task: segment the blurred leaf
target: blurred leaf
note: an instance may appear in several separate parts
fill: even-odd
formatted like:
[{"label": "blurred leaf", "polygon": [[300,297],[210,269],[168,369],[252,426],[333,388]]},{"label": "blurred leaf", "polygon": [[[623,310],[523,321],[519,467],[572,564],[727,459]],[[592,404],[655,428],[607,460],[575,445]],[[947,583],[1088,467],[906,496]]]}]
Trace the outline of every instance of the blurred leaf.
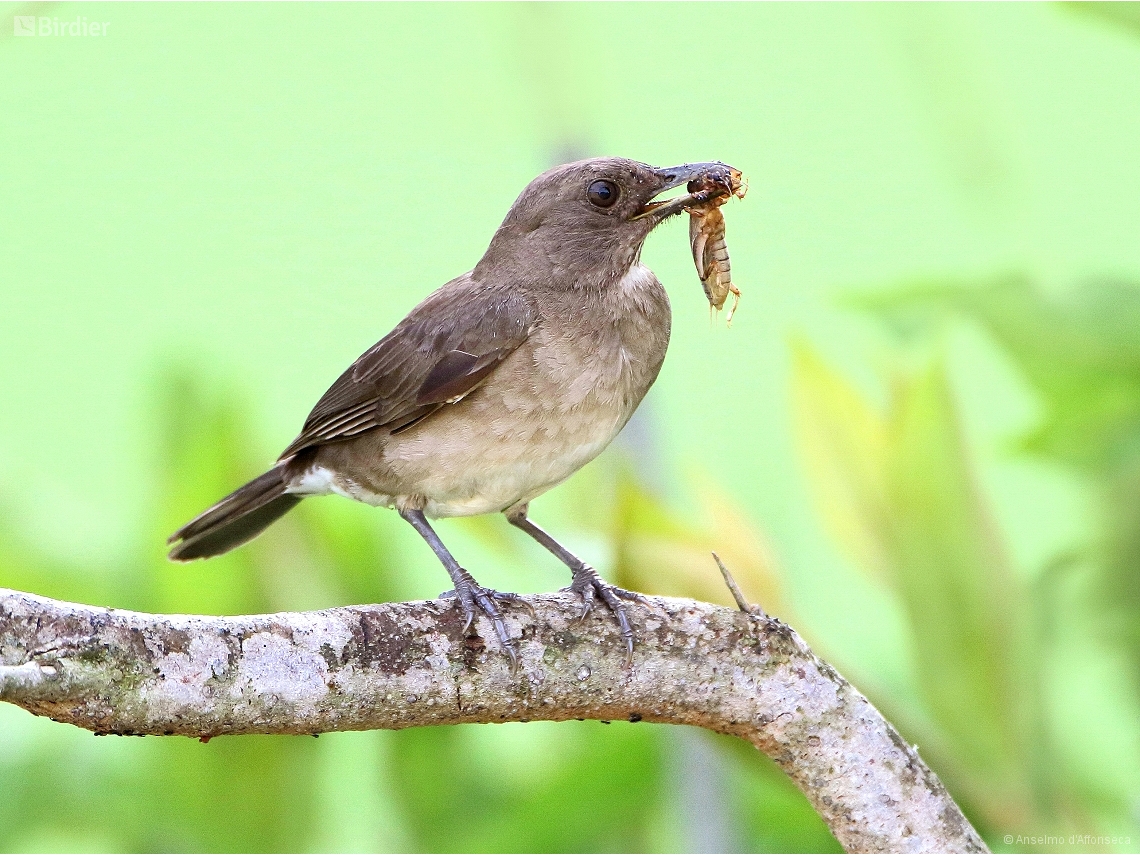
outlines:
[{"label": "blurred leaf", "polygon": [[731,606],[735,604],[710,553],[718,552],[750,602],[758,603],[771,613],[788,616],[788,606],[783,598],[778,572],[770,549],[746,515],[724,492],[707,480],[695,478],[690,511],[682,515],[673,510],[640,483],[629,467],[622,467],[617,477],[615,506],[611,517],[616,559],[615,579],[625,587],[670,596],[686,597]]},{"label": "blurred leaf", "polygon": [[1050,299],[1023,278],[1007,277],[979,286],[933,282],[852,298],[849,304],[877,312],[895,331],[906,335],[923,334],[957,314],[972,318],[993,336],[1043,398],[1046,414],[1040,425],[1023,441],[1026,450],[1090,470],[1110,469],[1140,453],[1140,289],[1126,283],[1106,281],[1090,282],[1059,299]]},{"label": "blurred leaf", "polygon": [[313,767],[317,749],[316,740],[275,737],[220,737],[207,745],[185,738],[139,740],[125,737],[104,737],[72,731],[36,741],[12,763],[4,764],[0,840],[5,851],[26,851],[37,839],[72,846],[88,841],[103,841],[107,851],[129,852],[258,851],[297,851],[307,838],[313,811]]},{"label": "blurred leaf", "polygon": [[1010,819],[1027,811],[1021,740],[1024,714],[1017,671],[1022,629],[1014,578],[993,520],[978,491],[943,370],[939,364],[897,385],[887,412],[880,416],[847,382],[831,371],[804,341],[796,345],[793,382],[800,443],[818,500],[852,558],[881,576],[897,593],[910,620],[918,680],[926,704],[954,753],[943,759],[979,803],[987,803],[992,818]]},{"label": "blurred leaf", "polygon": [[1140,3],[1121,0],[1114,2],[1105,2],[1101,0],[1085,0],[1085,2],[1072,2],[1068,0],[1062,4],[1064,8],[1109,23],[1119,30],[1140,38]]},{"label": "blurred leaf", "polygon": [[[417,729],[401,732],[391,759],[394,778],[400,781],[399,800],[414,836],[410,846],[414,851],[441,852],[649,851],[653,813],[645,808],[660,799],[662,767],[660,730],[656,727],[615,722],[611,727],[596,722],[534,723],[523,725],[497,725],[493,735],[484,732],[488,725]],[[496,755],[480,756],[479,743],[487,739],[491,750],[508,733],[529,750],[524,760],[527,771],[507,768]],[[500,751],[514,753],[501,744]]]},{"label": "blurred leaf", "polygon": [[931,283],[858,298],[856,304],[876,311],[897,330],[924,331],[957,315],[974,320],[996,340],[1043,399],[1045,415],[1023,441],[1023,449],[1090,474],[1101,493],[1104,540],[1099,547],[1094,628],[1123,642],[1132,653],[1134,687],[1140,684],[1140,333],[1140,287],[1119,281],[1091,281],[1060,296],[1051,298],[1022,278],[1007,277],[974,288],[954,283]]},{"label": "blurred leaf", "polygon": [[912,621],[920,681],[942,726],[955,738],[965,758],[980,769],[1012,780],[1019,754],[1019,720],[1014,660],[1018,652],[1019,618],[1013,574],[990,511],[984,506],[964,448],[957,418],[942,368],[937,366],[900,389],[889,413],[887,471],[889,513],[883,539],[894,570],[894,579]]},{"label": "blurred leaf", "polygon": [[868,571],[881,581],[889,581],[890,560],[882,534],[889,514],[886,477],[887,428],[881,415],[872,409],[855,389],[827,366],[805,340],[793,341],[793,412],[797,442],[814,489],[816,503],[822,518],[839,545],[849,553],[859,568]]}]

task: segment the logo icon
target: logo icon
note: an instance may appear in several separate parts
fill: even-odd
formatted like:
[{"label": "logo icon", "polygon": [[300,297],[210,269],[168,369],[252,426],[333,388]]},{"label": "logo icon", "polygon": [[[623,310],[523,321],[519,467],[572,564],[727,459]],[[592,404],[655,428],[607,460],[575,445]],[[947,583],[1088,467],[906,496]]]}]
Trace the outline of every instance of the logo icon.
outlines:
[{"label": "logo icon", "polygon": [[35,16],[24,16],[18,15],[13,17],[13,32],[14,36],[36,36],[36,20]]}]

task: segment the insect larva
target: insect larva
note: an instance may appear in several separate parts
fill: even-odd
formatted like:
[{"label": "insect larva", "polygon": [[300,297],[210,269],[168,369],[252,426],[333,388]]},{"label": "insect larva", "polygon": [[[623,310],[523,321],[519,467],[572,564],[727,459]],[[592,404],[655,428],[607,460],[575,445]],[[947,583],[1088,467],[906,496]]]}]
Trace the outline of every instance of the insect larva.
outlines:
[{"label": "insect larva", "polygon": [[731,263],[725,237],[725,220],[718,206],[726,199],[722,197],[704,206],[690,208],[690,239],[695,265],[710,306],[710,311],[721,311],[730,293],[735,297],[726,317],[726,323],[730,324],[740,299],[741,293],[731,280]]},{"label": "insect larva", "polygon": [[719,208],[733,196],[743,198],[748,190],[740,171],[723,166],[708,172],[700,178],[689,182],[687,189],[694,202],[685,208],[690,215],[690,239],[695,265],[712,312],[722,310],[730,293],[735,297],[726,317],[726,323],[730,324],[742,294],[731,281],[731,265],[725,237],[725,220]]}]

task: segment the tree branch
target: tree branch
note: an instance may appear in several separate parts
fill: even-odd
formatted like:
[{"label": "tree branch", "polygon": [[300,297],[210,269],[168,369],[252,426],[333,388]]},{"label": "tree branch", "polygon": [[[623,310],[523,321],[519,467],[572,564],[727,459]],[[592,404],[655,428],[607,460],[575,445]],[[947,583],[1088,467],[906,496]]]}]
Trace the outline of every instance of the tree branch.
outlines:
[{"label": "tree branch", "polygon": [[537,618],[508,605],[507,627],[519,641],[520,665],[515,674],[499,646],[483,647],[495,635],[483,618],[475,623],[480,637],[463,637],[460,614],[447,601],[395,603],[310,612],[236,617],[153,615],[76,605],[0,588],[0,698],[36,714],[105,734],[212,736],[255,733],[297,734],[479,722],[586,719],[643,721],[694,725],[744,738],[771,757],[796,782],[848,852],[980,852],[986,847],[932,771],[867,700],[778,620],[690,600],[653,598],[653,608],[633,608],[641,623],[633,666],[628,669],[615,622],[603,611],[577,624],[580,601],[569,593],[528,597]]}]

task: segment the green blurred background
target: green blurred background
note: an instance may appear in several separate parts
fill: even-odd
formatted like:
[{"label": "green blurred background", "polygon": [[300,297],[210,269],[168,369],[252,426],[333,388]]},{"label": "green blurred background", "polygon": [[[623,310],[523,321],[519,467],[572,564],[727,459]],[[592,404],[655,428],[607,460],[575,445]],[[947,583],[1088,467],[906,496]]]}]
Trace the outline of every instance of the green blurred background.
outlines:
[{"label": "green blurred background", "polygon": [[[269,464],[337,373],[437,285],[473,266],[515,195],[537,173],[562,160],[611,153],[662,165],[719,158],[746,171],[752,192],[726,209],[735,278],[745,295],[731,330],[711,324],[680,221],[652,235],[643,254],[674,299],[674,339],[658,384],[614,448],[533,507],[534,516],[616,582],[655,593],[730,602],[707,552],[718,549],[752,599],[792,623],[914,741],[996,850],[1140,850],[1140,12],[1135,5],[4,4],[0,15],[0,585],[83,602],[150,611],[241,613],[436,596],[447,582],[432,554],[396,516],[333,498],[308,503],[247,548],[208,563],[174,567],[164,560],[164,537],[179,523]],[[600,722],[482,726],[289,738],[103,739],[0,706],[0,849],[102,851],[597,851],[829,851],[838,847],[796,789],[750,746],[689,729]],[[441,534],[484,584],[520,591],[549,591],[569,581],[562,567],[496,518],[441,522]],[[104,37],[14,37],[15,15],[109,22]]]}]

